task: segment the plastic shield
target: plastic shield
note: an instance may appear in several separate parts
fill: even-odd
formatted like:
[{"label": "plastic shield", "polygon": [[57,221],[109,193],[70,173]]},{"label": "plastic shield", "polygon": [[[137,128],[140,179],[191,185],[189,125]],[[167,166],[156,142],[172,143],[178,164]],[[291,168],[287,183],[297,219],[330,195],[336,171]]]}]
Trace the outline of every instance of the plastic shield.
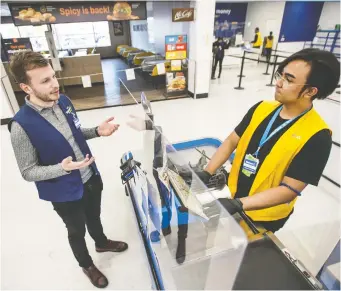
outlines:
[{"label": "plastic shield", "polygon": [[123,179],[127,188],[139,226],[147,257],[152,281],[156,289],[223,289],[228,290],[233,287],[247,244],[247,239],[245,233],[233,217],[221,206],[213,192],[208,189],[193,171],[204,167],[207,162],[206,153],[215,149],[208,144],[201,148],[196,148],[181,150],[181,146],[172,144],[162,131],[162,125],[158,125],[154,120],[152,109],[149,102],[143,93],[138,97],[131,93],[128,82],[123,84],[133,99],[141,101],[138,112],[131,120],[129,126],[136,130],[136,134],[142,135],[143,143],[140,148],[125,154],[122,158]]}]

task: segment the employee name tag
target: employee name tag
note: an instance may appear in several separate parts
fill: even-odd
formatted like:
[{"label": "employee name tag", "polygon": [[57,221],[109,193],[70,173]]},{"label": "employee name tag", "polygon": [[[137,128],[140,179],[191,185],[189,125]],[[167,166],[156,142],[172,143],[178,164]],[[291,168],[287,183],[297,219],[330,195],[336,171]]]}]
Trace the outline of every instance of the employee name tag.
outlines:
[{"label": "employee name tag", "polygon": [[74,118],[73,120],[76,128],[80,128],[81,124],[79,119],[78,118]]},{"label": "employee name tag", "polygon": [[255,174],[257,170],[259,164],[259,160],[253,156],[249,154],[248,153],[245,157],[242,170],[242,173],[249,177],[253,174]]}]

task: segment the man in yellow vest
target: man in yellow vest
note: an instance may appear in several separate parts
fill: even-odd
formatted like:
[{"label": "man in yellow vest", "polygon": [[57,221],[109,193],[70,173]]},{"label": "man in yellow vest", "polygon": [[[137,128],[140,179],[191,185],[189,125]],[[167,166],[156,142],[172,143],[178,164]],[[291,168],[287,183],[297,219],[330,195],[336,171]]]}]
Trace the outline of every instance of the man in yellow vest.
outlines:
[{"label": "man in yellow vest", "polygon": [[330,52],[309,48],[296,53],[281,63],[276,74],[276,86],[275,101],[265,101],[255,104],[248,112],[240,123],[221,145],[203,172],[196,173],[204,183],[208,184],[211,177],[227,160],[236,149],[236,151],[228,181],[228,185],[233,199],[224,198],[219,200],[230,214],[243,211],[254,221],[259,223],[268,230],[274,232],[281,228],[293,212],[296,200],[308,184],[317,185],[328,160],[332,144],[331,131],[313,107],[313,99],[324,99],[334,91],[338,84],[340,75],[340,64],[334,55]]},{"label": "man in yellow vest", "polygon": [[253,41],[250,42],[253,44],[253,48],[260,48],[262,44],[262,40],[261,35],[259,31],[259,30],[258,26],[255,30],[255,37]]},{"label": "man in yellow vest", "polygon": [[272,53],[273,41],[274,40],[273,36],[273,32],[270,32],[269,36],[266,37],[265,52],[266,57],[268,62],[270,61],[271,53]]}]

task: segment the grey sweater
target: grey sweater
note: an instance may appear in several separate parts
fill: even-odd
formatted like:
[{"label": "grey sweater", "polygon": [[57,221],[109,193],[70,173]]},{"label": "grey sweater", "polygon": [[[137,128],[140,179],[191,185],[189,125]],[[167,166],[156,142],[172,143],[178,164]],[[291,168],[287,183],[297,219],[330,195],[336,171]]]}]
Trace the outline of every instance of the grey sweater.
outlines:
[{"label": "grey sweater", "polygon": [[[55,178],[69,174],[61,167],[61,162],[55,165],[45,166],[39,165],[38,154],[25,131],[18,123],[14,121],[11,127],[11,140],[17,162],[21,173],[24,179],[28,181],[41,181]],[[81,161],[85,158],[76,142],[65,116],[57,102],[52,107],[46,108],[41,107],[30,102],[27,97],[25,98],[26,104],[35,110],[58,130],[65,138],[69,143],[73,150],[76,157],[77,161]],[[97,137],[96,128],[80,128],[86,140]],[[85,183],[89,180],[93,173],[90,167],[80,169],[80,171],[83,183]]]}]

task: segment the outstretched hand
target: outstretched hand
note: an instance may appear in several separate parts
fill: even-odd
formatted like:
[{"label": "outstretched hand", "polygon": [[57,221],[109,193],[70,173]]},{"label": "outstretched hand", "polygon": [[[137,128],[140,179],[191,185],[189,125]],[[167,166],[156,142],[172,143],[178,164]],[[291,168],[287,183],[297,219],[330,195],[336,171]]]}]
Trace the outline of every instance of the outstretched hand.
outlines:
[{"label": "outstretched hand", "polygon": [[115,131],[117,131],[120,125],[118,124],[114,124],[110,122],[114,120],[114,117],[110,117],[102,123],[100,124],[97,130],[99,135],[102,136],[108,136],[112,135]]},{"label": "outstretched hand", "polygon": [[130,119],[127,123],[128,126],[133,129],[137,131],[141,131],[146,130],[146,121],[142,118],[138,116],[132,114],[128,116],[130,117]]},{"label": "outstretched hand", "polygon": [[89,154],[87,154],[84,160],[79,162],[75,161],[77,162],[72,161],[72,157],[70,156],[64,159],[61,163],[62,167],[65,171],[69,172],[73,170],[78,170],[82,168],[84,168],[88,166],[94,162],[95,158],[93,157],[91,157],[90,159]]}]

